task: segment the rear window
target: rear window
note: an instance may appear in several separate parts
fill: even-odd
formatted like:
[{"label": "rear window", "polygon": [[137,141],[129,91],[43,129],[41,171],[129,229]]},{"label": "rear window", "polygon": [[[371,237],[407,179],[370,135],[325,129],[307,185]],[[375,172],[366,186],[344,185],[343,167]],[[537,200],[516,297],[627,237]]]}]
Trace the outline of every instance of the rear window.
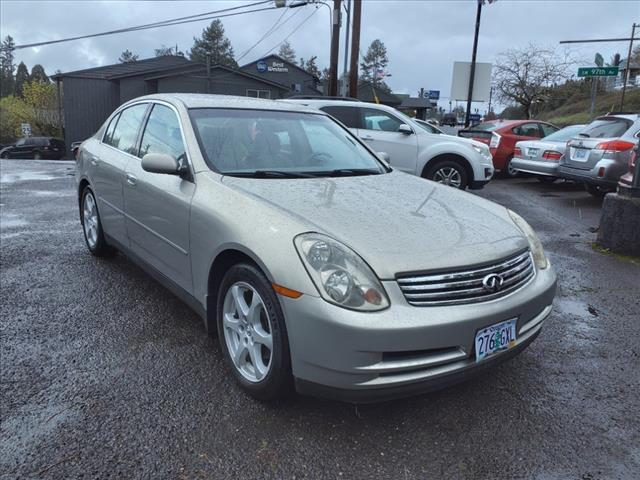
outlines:
[{"label": "rear window", "polygon": [[611,138],[620,137],[631,127],[632,122],[623,118],[608,118],[606,119],[598,119],[589,124],[581,133],[588,135],[591,138]]},{"label": "rear window", "polygon": [[584,125],[575,125],[573,126],[569,126],[555,132],[543,138],[543,140],[547,141],[558,142],[565,142],[578,135],[585,127]]},{"label": "rear window", "polygon": [[506,125],[503,123],[481,123],[471,128],[474,130],[487,131],[491,132]]}]

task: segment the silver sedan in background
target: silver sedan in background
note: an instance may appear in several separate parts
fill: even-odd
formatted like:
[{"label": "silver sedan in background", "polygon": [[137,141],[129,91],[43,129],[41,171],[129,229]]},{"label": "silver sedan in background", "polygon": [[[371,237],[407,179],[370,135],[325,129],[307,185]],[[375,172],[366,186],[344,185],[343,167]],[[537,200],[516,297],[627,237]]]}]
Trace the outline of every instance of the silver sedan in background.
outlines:
[{"label": "silver sedan in background", "polygon": [[578,134],[586,125],[572,125],[561,129],[539,140],[531,141],[523,141],[517,142],[514,151],[514,155],[510,164],[513,169],[523,172],[535,174],[538,180],[544,183],[550,183],[555,181],[558,177],[559,162],[565,152],[567,142]]},{"label": "silver sedan in background", "polygon": [[289,103],[227,96],[173,94],[145,96],[124,104],[109,117],[102,128],[79,148],[76,177],[81,220],[89,252],[102,258],[118,250],[130,257],[200,314],[208,332],[218,335],[225,360],[241,387],[256,398],[272,399],[284,396],[294,387],[300,392],[357,401],[371,401],[412,394],[458,382],[522,351],[535,339],[552,307],[557,279],[532,228],[514,212],[473,195],[394,170],[347,129],[324,112]]}]

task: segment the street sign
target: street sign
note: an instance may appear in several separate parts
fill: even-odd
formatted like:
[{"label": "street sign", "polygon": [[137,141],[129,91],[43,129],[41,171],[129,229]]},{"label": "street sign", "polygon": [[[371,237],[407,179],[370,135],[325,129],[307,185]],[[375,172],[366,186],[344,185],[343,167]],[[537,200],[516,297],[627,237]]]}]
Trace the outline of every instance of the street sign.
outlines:
[{"label": "street sign", "polygon": [[617,76],[619,72],[619,67],[615,66],[616,67],[584,67],[578,69],[578,77],[606,77]]},{"label": "street sign", "polygon": [[470,122],[475,124],[480,122],[481,116],[480,114],[470,114],[469,116]]},{"label": "street sign", "polygon": [[21,132],[24,138],[25,137],[30,137],[31,135],[31,125],[28,123],[21,123]]},{"label": "street sign", "polygon": [[439,100],[440,95],[440,91],[433,90],[429,90],[428,93],[428,98],[431,100]]}]

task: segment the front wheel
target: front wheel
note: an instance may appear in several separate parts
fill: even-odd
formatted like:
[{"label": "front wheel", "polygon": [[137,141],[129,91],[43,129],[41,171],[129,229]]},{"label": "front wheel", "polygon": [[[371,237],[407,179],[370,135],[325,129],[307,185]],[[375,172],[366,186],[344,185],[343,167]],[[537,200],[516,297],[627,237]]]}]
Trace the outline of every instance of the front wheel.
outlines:
[{"label": "front wheel", "polygon": [[427,179],[463,190],[467,187],[468,183],[467,173],[463,165],[456,161],[450,160],[436,162],[434,165],[430,167],[426,174]]},{"label": "front wheel", "polygon": [[226,360],[240,386],[249,394],[260,400],[273,400],[285,397],[291,392],[292,380],[290,354],[284,316],[272,287],[265,275],[253,265],[248,263],[241,263],[232,267],[223,278],[217,295],[217,327],[222,350]]},{"label": "front wheel", "polygon": [[9,159],[9,153],[7,152],[3,152],[0,154],[0,158],[5,159]]}]

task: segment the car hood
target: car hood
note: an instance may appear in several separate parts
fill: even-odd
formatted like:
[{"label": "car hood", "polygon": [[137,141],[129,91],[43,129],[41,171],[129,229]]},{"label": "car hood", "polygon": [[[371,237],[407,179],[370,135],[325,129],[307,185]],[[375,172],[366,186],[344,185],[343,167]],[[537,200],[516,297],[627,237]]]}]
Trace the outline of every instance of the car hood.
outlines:
[{"label": "car hood", "polygon": [[509,216],[505,208],[476,196],[404,173],[394,171],[388,174],[351,177],[305,179],[254,179],[225,176],[221,179],[228,187],[251,196],[257,201],[268,204],[299,223],[303,230],[324,233],[349,246],[369,264],[381,279],[393,279],[397,273],[457,268],[498,260],[528,247],[528,242]]}]

